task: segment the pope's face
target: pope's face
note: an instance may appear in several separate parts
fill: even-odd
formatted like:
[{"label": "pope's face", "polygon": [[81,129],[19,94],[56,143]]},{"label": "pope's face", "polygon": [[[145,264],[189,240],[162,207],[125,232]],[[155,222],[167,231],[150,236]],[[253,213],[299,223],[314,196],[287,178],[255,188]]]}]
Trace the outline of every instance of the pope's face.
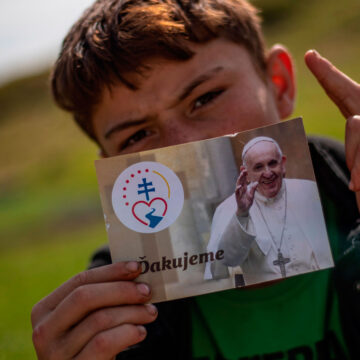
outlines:
[{"label": "pope's face", "polygon": [[286,158],[285,156],[281,156],[275,144],[268,141],[261,141],[252,146],[245,155],[246,164],[246,168],[248,172],[248,180],[255,182],[258,181],[258,185],[257,190],[263,195],[268,198],[276,197],[281,187],[283,178],[285,174],[285,166]]},{"label": "pope's face", "polygon": [[104,90],[101,100],[94,112],[92,119],[96,136],[101,146],[105,156],[110,156],[134,152],[214,137],[250,129],[275,123],[287,115],[279,111],[279,91],[275,88],[272,75],[265,74],[261,76],[260,71],[255,68],[253,59],[244,47],[224,39],[219,38],[204,44],[190,44],[195,54],[189,61],[172,61],[161,58],[150,58],[146,63],[149,69],[143,76],[135,74],[126,75],[136,81],[139,88],[135,91],[120,84]]}]

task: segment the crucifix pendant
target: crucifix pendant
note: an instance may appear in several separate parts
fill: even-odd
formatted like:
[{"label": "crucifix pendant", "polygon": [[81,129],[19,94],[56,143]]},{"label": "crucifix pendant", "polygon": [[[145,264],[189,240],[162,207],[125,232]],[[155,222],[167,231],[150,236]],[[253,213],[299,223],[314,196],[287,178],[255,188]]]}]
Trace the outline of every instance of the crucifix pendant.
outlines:
[{"label": "crucifix pendant", "polygon": [[278,256],[277,260],[273,261],[273,264],[280,267],[281,274],[284,279],[286,276],[285,264],[289,263],[290,262],[290,258],[284,258],[280,250],[278,250]]}]

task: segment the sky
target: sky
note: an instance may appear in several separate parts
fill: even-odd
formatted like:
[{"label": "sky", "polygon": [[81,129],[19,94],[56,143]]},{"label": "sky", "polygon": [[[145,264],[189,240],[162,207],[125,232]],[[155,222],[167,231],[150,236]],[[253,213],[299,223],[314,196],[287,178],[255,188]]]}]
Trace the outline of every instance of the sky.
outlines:
[{"label": "sky", "polygon": [[70,27],[81,14],[94,0],[0,0],[0,85],[12,80],[31,73],[40,71],[50,66],[56,58],[60,48],[61,42]]}]

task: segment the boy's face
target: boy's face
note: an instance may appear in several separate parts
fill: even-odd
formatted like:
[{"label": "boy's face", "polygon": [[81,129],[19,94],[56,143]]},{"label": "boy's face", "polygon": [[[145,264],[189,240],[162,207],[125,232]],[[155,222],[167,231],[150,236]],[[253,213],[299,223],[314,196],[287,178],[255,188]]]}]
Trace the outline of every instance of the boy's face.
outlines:
[{"label": "boy's face", "polygon": [[192,44],[191,47],[195,54],[189,61],[172,61],[161,58],[153,58],[145,63],[151,69],[142,77],[135,74],[127,74],[131,79],[136,80],[140,89],[133,91],[121,84],[113,87],[111,92],[105,88],[102,99],[93,115],[93,123],[96,136],[103,149],[105,156],[111,156],[215,137],[276,123],[283,117],[290,115],[291,111],[282,109],[283,103],[281,97],[287,89],[278,78],[275,84],[274,79],[280,77],[271,71],[279,71],[279,64],[274,61],[266,74],[262,77],[254,65],[254,60],[245,48],[232,42],[219,38],[204,44]]}]

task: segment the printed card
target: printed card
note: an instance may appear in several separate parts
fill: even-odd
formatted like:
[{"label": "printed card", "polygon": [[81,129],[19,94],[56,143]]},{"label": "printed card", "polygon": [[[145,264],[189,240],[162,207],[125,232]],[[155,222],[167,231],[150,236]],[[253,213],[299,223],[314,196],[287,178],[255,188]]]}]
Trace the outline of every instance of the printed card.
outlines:
[{"label": "printed card", "polygon": [[142,273],[138,280],[146,282],[152,286],[153,302],[158,302],[251,285],[283,278],[331,267],[333,263],[318,191],[301,117],[285,122],[232,135],[104,159],[96,161],[96,166],[101,198],[113,262],[135,260],[141,263]]}]

